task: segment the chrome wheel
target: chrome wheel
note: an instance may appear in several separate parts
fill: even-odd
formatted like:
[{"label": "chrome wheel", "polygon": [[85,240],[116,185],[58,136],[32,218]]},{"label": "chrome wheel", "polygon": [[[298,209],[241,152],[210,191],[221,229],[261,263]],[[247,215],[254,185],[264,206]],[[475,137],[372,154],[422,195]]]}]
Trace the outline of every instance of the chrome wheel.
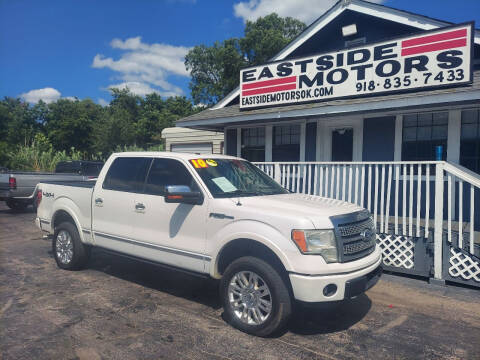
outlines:
[{"label": "chrome wheel", "polygon": [[70,233],[65,230],[62,230],[58,232],[55,245],[56,254],[59,261],[64,264],[68,264],[72,261],[73,255],[73,242]]},{"label": "chrome wheel", "polygon": [[228,287],[228,296],[230,305],[236,317],[246,324],[253,325],[259,325],[264,323],[269,316],[272,310],[272,298],[269,287],[261,277],[252,271],[242,271],[237,273],[232,277]]}]

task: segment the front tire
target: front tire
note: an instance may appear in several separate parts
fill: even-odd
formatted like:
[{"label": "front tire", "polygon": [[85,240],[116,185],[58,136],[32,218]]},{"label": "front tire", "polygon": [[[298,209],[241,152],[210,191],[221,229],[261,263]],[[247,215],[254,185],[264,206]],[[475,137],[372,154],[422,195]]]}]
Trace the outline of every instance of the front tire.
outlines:
[{"label": "front tire", "polygon": [[55,228],[55,230],[52,245],[53,254],[57,264],[60,268],[67,270],[78,270],[84,267],[88,261],[90,255],[90,251],[89,247],[82,243],[75,225],[69,222],[64,222]]},{"label": "front tire", "polygon": [[287,286],[278,271],[268,263],[258,258],[248,256],[237,259],[228,266],[221,280],[220,288],[225,318],[233,327],[250,334],[263,337],[268,336],[281,330],[286,325],[292,310],[292,301]]}]

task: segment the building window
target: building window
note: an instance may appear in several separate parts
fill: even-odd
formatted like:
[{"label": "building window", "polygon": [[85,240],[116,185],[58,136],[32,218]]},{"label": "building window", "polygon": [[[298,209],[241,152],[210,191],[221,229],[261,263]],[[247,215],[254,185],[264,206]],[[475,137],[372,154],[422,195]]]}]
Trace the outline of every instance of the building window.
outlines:
[{"label": "building window", "polygon": [[285,125],[281,126],[273,126],[272,161],[300,161],[300,125]]},{"label": "building window", "polygon": [[258,127],[256,128],[249,128],[241,130],[241,154],[242,158],[246,159],[253,162],[265,162],[265,127]]},{"label": "building window", "polygon": [[446,160],[447,150],[448,118],[448,112],[440,112],[436,113],[425,113],[406,115],[403,118],[403,122],[402,161],[429,161],[436,160],[440,157],[442,160]]},{"label": "building window", "polygon": [[461,118],[461,133],[460,156],[460,164],[473,171],[480,173],[480,109],[471,109],[462,111]]}]

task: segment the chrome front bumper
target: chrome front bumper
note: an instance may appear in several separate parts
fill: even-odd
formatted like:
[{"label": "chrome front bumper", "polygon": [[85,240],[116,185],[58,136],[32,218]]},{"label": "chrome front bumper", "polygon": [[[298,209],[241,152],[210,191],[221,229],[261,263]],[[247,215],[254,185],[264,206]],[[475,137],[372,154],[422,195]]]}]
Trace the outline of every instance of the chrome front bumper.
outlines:
[{"label": "chrome front bumper", "polygon": [[[314,275],[313,276],[296,274],[289,274],[290,279],[295,299],[300,301],[313,303],[320,302],[337,301],[356,296],[372,287],[378,280],[379,274],[376,280],[372,278],[377,275],[378,269],[381,265],[382,259],[381,254],[375,263],[362,269],[344,274],[324,275],[320,276]],[[337,289],[333,292],[329,292],[325,295],[324,289],[328,286]],[[362,286],[364,283],[364,290],[360,291]]]}]

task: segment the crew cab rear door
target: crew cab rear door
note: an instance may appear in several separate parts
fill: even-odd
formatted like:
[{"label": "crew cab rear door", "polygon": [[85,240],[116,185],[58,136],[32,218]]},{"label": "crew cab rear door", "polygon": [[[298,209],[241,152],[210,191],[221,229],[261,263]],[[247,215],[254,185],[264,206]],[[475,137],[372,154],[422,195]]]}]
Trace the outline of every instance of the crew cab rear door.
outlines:
[{"label": "crew cab rear door", "polygon": [[92,228],[94,232],[95,245],[126,253],[131,253],[133,224],[138,210],[137,204],[139,203],[145,180],[146,175],[151,162],[151,158],[141,157],[117,157],[111,164],[105,177],[102,183],[96,185],[93,195],[92,214]]},{"label": "crew cab rear door", "polygon": [[165,203],[165,188],[169,185],[187,185],[194,191],[202,191],[190,172],[182,161],[170,158],[155,158],[152,163],[145,184],[144,193],[141,197],[138,205],[142,206],[142,211],[138,211],[134,216],[133,236],[135,240],[133,247],[134,255],[144,258],[198,272],[204,272],[204,262],[209,261],[209,257],[204,255],[206,244],[207,200],[204,194],[203,204],[195,205],[180,203]]}]

